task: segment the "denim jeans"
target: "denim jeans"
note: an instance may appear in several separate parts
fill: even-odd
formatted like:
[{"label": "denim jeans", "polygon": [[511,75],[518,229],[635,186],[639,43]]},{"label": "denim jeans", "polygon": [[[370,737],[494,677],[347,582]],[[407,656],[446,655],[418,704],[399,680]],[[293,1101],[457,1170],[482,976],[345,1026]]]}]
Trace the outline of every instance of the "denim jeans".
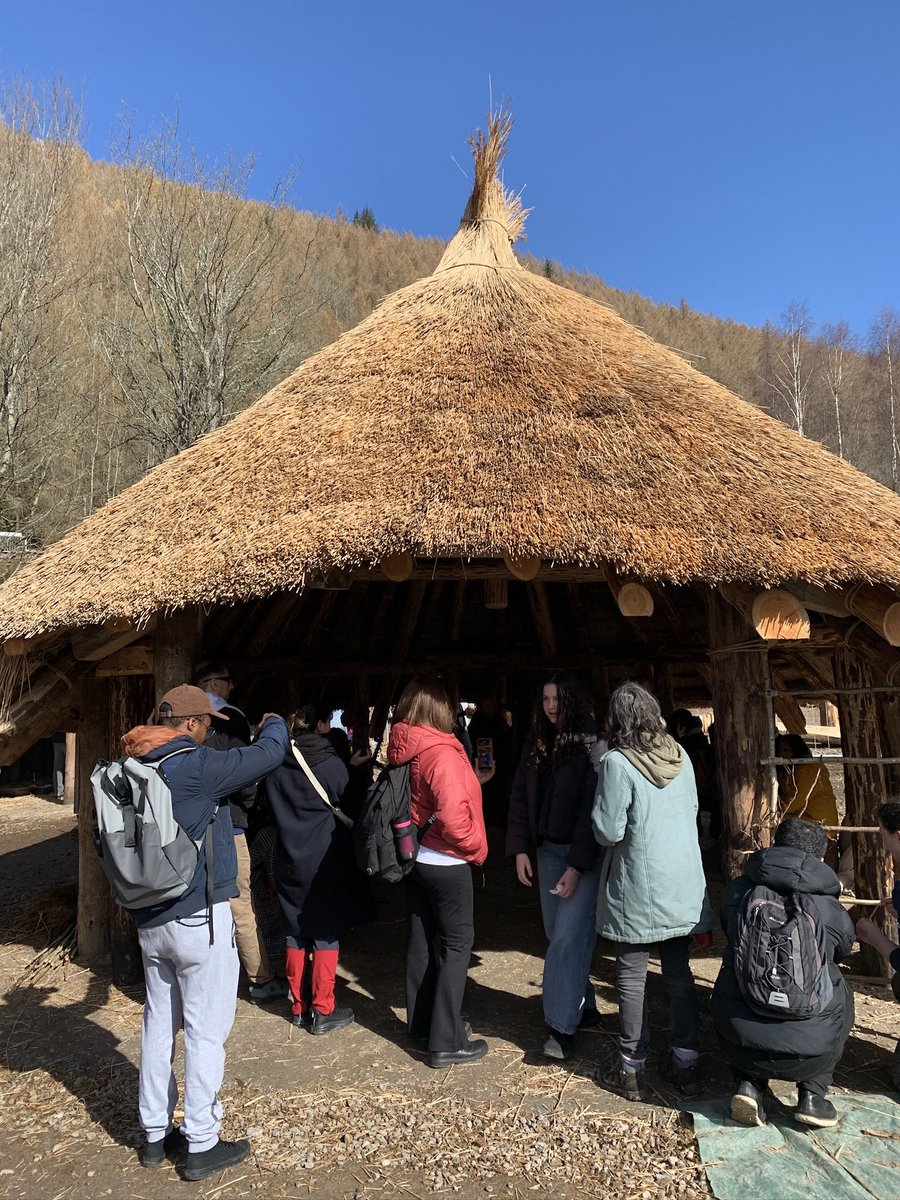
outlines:
[{"label": "denim jeans", "polygon": [[600,874],[599,866],[582,874],[574,894],[566,899],[550,894],[566,869],[569,846],[545,842],[537,849],[537,875],[543,922],[549,945],[545,957],[543,977],[543,1009],[547,1025],[560,1033],[574,1034],[584,1010],[596,1008],[595,992],[589,978],[592,955],[597,940],[596,913]]},{"label": "denim jeans", "polygon": [[[616,946],[617,970],[617,988],[621,1031],[620,1052],[633,1062],[646,1060],[650,1036],[645,990],[648,964],[653,945],[618,942]],[[671,1043],[673,1048],[695,1052],[699,1050],[699,1021],[697,996],[689,961],[690,937],[684,936],[661,941],[658,945],[662,976],[669,993],[671,1008]]]}]

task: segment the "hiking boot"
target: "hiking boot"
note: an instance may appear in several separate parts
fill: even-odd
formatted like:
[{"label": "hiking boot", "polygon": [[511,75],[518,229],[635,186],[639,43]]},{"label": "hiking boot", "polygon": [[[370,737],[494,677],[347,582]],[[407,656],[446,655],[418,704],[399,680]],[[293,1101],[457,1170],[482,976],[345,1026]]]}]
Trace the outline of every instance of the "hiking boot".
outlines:
[{"label": "hiking boot", "polygon": [[699,1078],[699,1065],[697,1060],[689,1062],[680,1062],[672,1056],[662,1068],[660,1072],[667,1081],[671,1083],[679,1094],[685,1098],[692,1098],[701,1094],[701,1088]]},{"label": "hiking boot", "polygon": [[151,1142],[147,1141],[139,1148],[139,1159],[142,1166],[150,1168],[161,1166],[167,1159],[174,1160],[184,1156],[188,1149],[188,1141],[180,1130],[174,1127],[164,1138]]},{"label": "hiking boot", "polygon": [[544,1057],[556,1060],[565,1060],[570,1052],[574,1041],[574,1035],[563,1033],[548,1027],[546,1039],[543,1044],[542,1051]]},{"label": "hiking boot", "polygon": [[619,1064],[610,1071],[597,1082],[601,1085],[616,1092],[631,1102],[646,1101],[649,1097],[649,1091],[646,1084],[643,1070],[631,1070]]},{"label": "hiking boot", "polygon": [[799,1090],[799,1101],[793,1116],[797,1122],[812,1127],[830,1128],[838,1125],[839,1119],[835,1109],[831,1102],[824,1097],[810,1091],[801,1086]]},{"label": "hiking boot", "polygon": [[748,1080],[742,1080],[731,1099],[730,1110],[731,1119],[739,1123],[750,1127],[766,1125],[767,1120],[763,1095],[760,1089]]},{"label": "hiking boot", "polygon": [[249,998],[251,1003],[259,1005],[279,999],[287,998],[288,992],[288,986],[284,979],[274,978],[262,984],[250,984],[249,989]]},{"label": "hiking boot", "polygon": [[309,1028],[311,1034],[318,1036],[343,1028],[353,1023],[355,1019],[352,1009],[335,1007],[331,1013],[322,1013],[317,1010],[312,1010]]},{"label": "hiking boot", "polygon": [[475,1062],[484,1057],[488,1052],[488,1043],[482,1039],[475,1039],[467,1042],[466,1046],[454,1051],[440,1051],[432,1052],[429,1056],[429,1066],[436,1069]]},{"label": "hiking boot", "polygon": [[197,1153],[187,1152],[182,1176],[189,1181],[198,1181],[243,1161],[250,1154],[250,1143],[245,1138],[232,1142],[220,1140],[209,1150]]}]

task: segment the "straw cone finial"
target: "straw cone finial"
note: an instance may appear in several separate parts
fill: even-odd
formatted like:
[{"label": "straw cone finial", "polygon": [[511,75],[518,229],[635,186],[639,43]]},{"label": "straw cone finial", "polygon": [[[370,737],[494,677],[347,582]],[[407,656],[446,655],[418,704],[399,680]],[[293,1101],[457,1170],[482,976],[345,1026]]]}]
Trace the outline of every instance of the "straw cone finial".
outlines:
[{"label": "straw cone finial", "polygon": [[474,159],[474,183],[458,232],[449,245],[435,272],[466,265],[519,268],[511,249],[514,242],[523,237],[527,210],[523,208],[520,197],[504,190],[498,172],[506,151],[506,144],[513,125],[513,119],[507,107],[489,114],[486,134],[480,128],[469,140]]}]

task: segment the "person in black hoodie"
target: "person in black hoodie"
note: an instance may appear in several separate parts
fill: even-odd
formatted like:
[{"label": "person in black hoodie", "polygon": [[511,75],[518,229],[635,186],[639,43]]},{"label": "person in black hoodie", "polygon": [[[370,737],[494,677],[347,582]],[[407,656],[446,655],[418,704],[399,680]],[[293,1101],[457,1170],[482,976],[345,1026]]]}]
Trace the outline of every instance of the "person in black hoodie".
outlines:
[{"label": "person in black hoodie", "polygon": [[587,699],[574,678],[555,674],[543,685],[540,708],[528,737],[512,788],[507,826],[506,853],[515,859],[517,877],[524,886],[532,887],[532,855],[536,856],[543,923],[549,944],[543,972],[543,1005],[547,1031],[542,1053],[549,1058],[565,1059],[571,1048],[576,1030],[599,1023],[594,990],[588,975],[597,935],[595,924],[601,851],[591,829],[591,812],[597,784],[596,764],[605,746],[598,741],[596,724],[587,710]]},{"label": "person in black hoodie", "polygon": [[293,1022],[317,1036],[347,1026],[355,1019],[351,1009],[335,1006],[334,990],[341,932],[373,918],[367,881],[356,865],[349,827],[339,807],[348,782],[348,770],[324,734],[331,716],[308,702],[290,717],[291,744],[282,764],[266,781],[266,789],[278,832],[275,854],[275,883],[286,934],[286,970],[291,993]]},{"label": "person in black hoodie", "polygon": [[[798,1082],[797,1122],[807,1126],[830,1127],[839,1123],[836,1112],[826,1094],[854,1020],[853,996],[836,964],[850,953],[854,939],[854,924],[839,902],[841,887],[835,872],[823,862],[829,839],[818,823],[793,817],[783,821],[775,831],[773,846],[755,852],[747,861],[745,873],[731,882],[722,899],[721,919],[728,943],[711,998],[711,1012],[722,1052],[734,1070],[738,1086],[730,1104],[733,1119],[747,1125],[765,1124],[764,1092],[770,1078]],[[763,1016],[746,1003],[737,980],[734,952],[741,903],[749,891],[758,884],[785,895],[800,893],[810,902],[825,933],[828,969],[834,992],[820,1013],[801,1019]]]}]

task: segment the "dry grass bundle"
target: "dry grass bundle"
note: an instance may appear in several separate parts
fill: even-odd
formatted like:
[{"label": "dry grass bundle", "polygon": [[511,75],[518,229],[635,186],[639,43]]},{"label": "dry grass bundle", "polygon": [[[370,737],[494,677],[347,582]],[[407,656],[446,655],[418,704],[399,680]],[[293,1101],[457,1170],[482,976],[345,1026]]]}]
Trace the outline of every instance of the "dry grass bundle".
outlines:
[{"label": "dry grass bundle", "polygon": [[428,558],[528,557],[579,565],[609,564],[657,582],[746,580],[763,586],[798,579],[824,584],[861,580],[900,585],[900,499],[853,468],[741,400],[604,307],[519,267],[510,240],[520,235],[525,213],[496,177],[511,122],[503,113],[473,140],[476,182],[460,228],[433,275],[395,293],[362,323],[317,355],[231,423],[164,464],[106,505],[0,589],[0,636],[27,635],[121,617],[138,620],[189,604],[221,604],[305,586],[318,571],[375,564],[384,555],[404,552]]}]

